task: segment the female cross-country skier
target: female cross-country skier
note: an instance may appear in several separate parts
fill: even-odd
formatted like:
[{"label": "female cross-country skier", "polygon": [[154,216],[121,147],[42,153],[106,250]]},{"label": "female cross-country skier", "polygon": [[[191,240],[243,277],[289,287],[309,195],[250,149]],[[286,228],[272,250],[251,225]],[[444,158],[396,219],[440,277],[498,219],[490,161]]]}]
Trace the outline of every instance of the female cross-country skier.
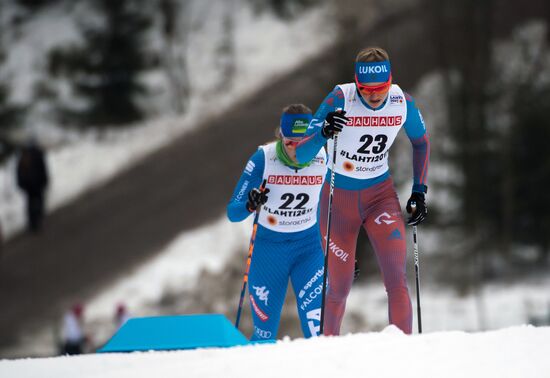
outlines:
[{"label": "female cross-country skier", "polygon": [[[298,163],[295,157],[295,149],[298,142],[304,135],[312,118],[312,111],[303,104],[294,104],[286,107],[283,111],[278,132],[280,140],[262,146],[254,153],[246,165],[227,207],[228,218],[233,222],[242,221],[256,211],[260,210],[249,274],[248,288],[254,327],[253,340],[276,339],[281,312],[286,293],[289,276],[296,296],[298,312],[303,333],[306,338],[319,335],[324,259],[317,217],[317,210],[320,193],[326,174],[326,151],[316,151],[306,162]],[[258,190],[263,180],[267,183],[265,191]]]},{"label": "female cross-country skier", "polygon": [[[397,85],[393,83],[389,58],[385,49],[370,47],[359,52],[355,64],[355,82],[337,85],[325,99],[314,116],[306,135],[297,147],[297,158],[299,162],[309,161],[327,143],[328,158],[333,159],[334,135],[338,133],[334,189],[329,247],[328,282],[324,320],[324,335],[338,335],[353,277],[357,238],[360,227],[364,227],[375,252],[389,301],[389,321],[409,335],[412,330],[412,309],[406,279],[406,250],[405,229],[399,202],[388,167],[389,150],[402,126],[413,146],[413,167],[414,181],[411,195],[407,203],[407,211],[412,214],[408,221],[408,225],[417,225],[425,219],[427,212],[425,200],[428,161],[429,157],[429,140],[422,117],[412,98]],[[330,178],[325,183],[321,193],[320,220],[321,232],[325,242]]]}]

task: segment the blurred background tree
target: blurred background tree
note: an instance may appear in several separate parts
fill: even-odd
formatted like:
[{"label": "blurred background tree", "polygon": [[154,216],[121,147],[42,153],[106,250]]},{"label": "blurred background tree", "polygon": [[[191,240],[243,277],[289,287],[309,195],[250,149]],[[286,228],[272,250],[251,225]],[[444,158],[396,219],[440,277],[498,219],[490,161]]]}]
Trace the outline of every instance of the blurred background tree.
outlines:
[{"label": "blurred background tree", "polygon": [[17,3],[24,7],[25,7],[31,10],[36,10],[40,8],[45,6],[52,5],[61,1],[62,0],[17,0]]},{"label": "blurred background tree", "polygon": [[323,0],[247,0],[250,1],[257,11],[262,11],[267,10],[271,11],[276,15],[281,18],[287,19],[297,17],[301,11],[304,11],[313,6],[321,4]]},{"label": "blurred background tree", "polygon": [[187,56],[189,33],[191,27],[189,5],[188,3],[175,0],[161,0],[159,6],[161,14],[162,26],[162,34],[164,38],[163,51],[161,55],[161,61],[168,78],[171,102],[171,107],[175,114],[183,114],[187,110],[189,97],[191,91]]},{"label": "blurred background tree", "polygon": [[151,22],[151,16],[147,11],[147,0],[124,0],[118,1],[100,0],[93,3],[102,20],[98,23],[92,23],[83,26],[84,45],[52,50],[50,57],[50,70],[54,75],[63,74],[70,76],[75,93],[84,99],[84,105],[79,109],[62,108],[63,115],[80,120],[81,124],[98,126],[124,124],[142,119],[144,114],[137,103],[137,96],[145,94],[145,87],[140,81],[140,74],[150,68],[155,61],[155,57],[147,54],[144,41]]},{"label": "blurred background tree", "polygon": [[[15,147],[8,136],[8,132],[20,125],[22,107],[11,104],[8,100],[8,96],[10,88],[7,81],[7,78],[0,76],[0,163],[14,152]],[[3,47],[0,39],[0,67],[5,59],[5,55]]]},{"label": "blurred background tree", "polygon": [[[503,54],[498,48],[503,38],[510,38],[510,32],[521,23],[521,13],[517,13],[517,7],[487,0],[458,2],[449,0],[439,1],[429,0],[425,2],[429,15],[427,21],[430,39],[434,45],[437,65],[443,74],[444,90],[443,94],[448,110],[446,125],[435,125],[449,132],[452,147],[446,151],[437,150],[437,164],[448,164],[456,169],[457,175],[446,183],[459,201],[459,209],[436,227],[453,231],[447,247],[447,267],[460,266],[466,269],[447,269],[442,271],[442,279],[452,281],[466,290],[478,288],[483,282],[546,269],[549,263],[548,222],[548,206],[544,200],[544,191],[549,182],[548,157],[544,145],[550,129],[543,115],[550,110],[548,99],[549,83],[544,78],[548,69],[546,43],[549,34],[545,30],[537,32],[528,26],[521,27],[530,35],[515,39],[515,50]],[[533,6],[541,17],[550,15],[548,5],[538,3]],[[526,246],[536,249],[536,254],[524,253]],[[517,15],[516,22],[503,23]]]},{"label": "blurred background tree", "polygon": [[505,219],[502,229],[503,235],[512,235],[514,242],[534,246],[537,250],[538,257],[535,264],[540,266],[541,270],[546,269],[548,265],[550,249],[550,201],[548,201],[548,188],[550,188],[550,154],[547,149],[550,138],[550,126],[548,122],[548,115],[550,108],[550,87],[540,88],[529,87],[520,89],[516,93],[515,110],[513,128],[514,137],[511,142],[510,171],[503,171],[503,181],[509,183],[511,196],[506,199],[511,202],[510,206],[510,213]]}]

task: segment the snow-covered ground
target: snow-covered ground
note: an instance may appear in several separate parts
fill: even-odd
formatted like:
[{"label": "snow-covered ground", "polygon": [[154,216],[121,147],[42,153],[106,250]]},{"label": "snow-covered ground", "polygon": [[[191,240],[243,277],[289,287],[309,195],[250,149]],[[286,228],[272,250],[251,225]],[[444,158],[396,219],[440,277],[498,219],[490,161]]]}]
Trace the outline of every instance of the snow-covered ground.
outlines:
[{"label": "snow-covered ground", "polygon": [[0,376],[21,378],[40,377],[70,378],[74,377],[135,378],[156,376],[161,377],[222,377],[227,378],[247,376],[276,377],[314,377],[318,378],[351,377],[408,377],[412,378],[441,377],[473,377],[526,378],[550,376],[550,327],[521,326],[490,332],[469,334],[462,332],[445,332],[411,336],[406,336],[394,327],[388,327],[382,332],[312,339],[282,340],[273,345],[244,346],[225,349],[203,349],[187,351],[94,355],[0,361]]}]

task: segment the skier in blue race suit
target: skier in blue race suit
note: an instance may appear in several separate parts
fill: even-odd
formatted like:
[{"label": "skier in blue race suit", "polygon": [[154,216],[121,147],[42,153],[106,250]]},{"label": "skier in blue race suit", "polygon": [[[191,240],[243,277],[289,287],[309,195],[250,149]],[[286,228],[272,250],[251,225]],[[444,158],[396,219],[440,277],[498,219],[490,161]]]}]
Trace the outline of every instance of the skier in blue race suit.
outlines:
[{"label": "skier in blue race suit", "polygon": [[[303,333],[306,338],[319,335],[324,265],[324,257],[317,217],[318,202],[326,173],[326,154],[324,150],[319,151],[309,160],[301,164],[297,163],[295,155],[296,145],[305,133],[312,118],[312,111],[303,104],[292,104],[283,109],[278,135],[280,139],[259,147],[247,163],[227,207],[228,218],[233,222],[242,221],[259,209],[258,223],[249,274],[249,296],[254,327],[253,340],[267,340],[276,338],[289,277],[296,295],[298,312]],[[264,192],[259,189],[264,179],[267,184]]]}]

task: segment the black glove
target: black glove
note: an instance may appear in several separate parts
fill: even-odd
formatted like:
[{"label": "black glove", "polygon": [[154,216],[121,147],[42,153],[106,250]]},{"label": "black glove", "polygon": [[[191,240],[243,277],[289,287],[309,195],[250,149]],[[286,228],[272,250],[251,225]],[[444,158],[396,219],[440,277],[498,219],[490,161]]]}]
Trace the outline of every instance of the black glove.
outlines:
[{"label": "black glove", "polygon": [[345,115],[346,112],[342,110],[338,111],[329,112],[326,117],[324,124],[321,131],[323,136],[328,139],[333,137],[336,132],[340,132],[349,120]]},{"label": "black glove", "polygon": [[258,207],[258,206],[262,205],[266,203],[268,199],[267,194],[270,190],[267,188],[262,191],[261,190],[257,188],[253,188],[248,194],[248,196],[247,209],[251,212],[255,211]]},{"label": "black glove", "polygon": [[407,220],[407,224],[410,225],[415,226],[419,224],[424,221],[427,215],[428,210],[425,201],[425,193],[413,192],[407,203],[406,208],[407,212],[410,214],[412,213],[411,217]]}]

